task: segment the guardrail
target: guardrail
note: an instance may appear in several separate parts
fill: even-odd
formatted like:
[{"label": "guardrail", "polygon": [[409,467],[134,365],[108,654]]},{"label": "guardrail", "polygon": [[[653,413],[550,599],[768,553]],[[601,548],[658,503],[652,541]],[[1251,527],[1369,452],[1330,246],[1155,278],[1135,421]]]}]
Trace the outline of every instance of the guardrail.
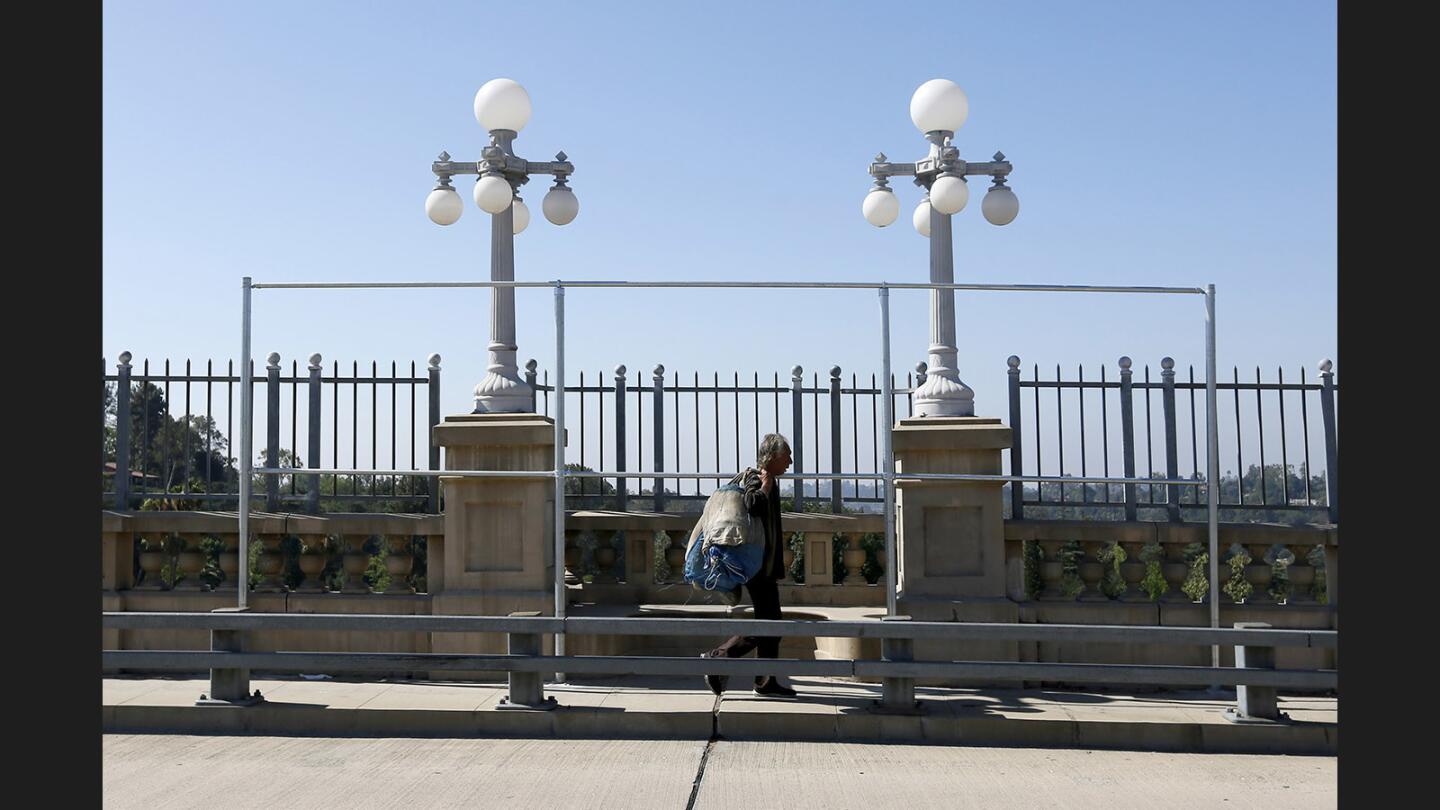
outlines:
[{"label": "guardrail", "polygon": [[[914,698],[915,678],[982,678],[1008,680],[1080,680],[1113,684],[1237,686],[1237,705],[1226,712],[1236,722],[1283,719],[1277,708],[1277,688],[1334,689],[1338,683],[1336,670],[1275,669],[1276,647],[1334,648],[1339,638],[1336,631],[1272,629],[1265,623],[1238,623],[1232,628],[986,623],[916,622],[905,616],[886,616],[880,621],[542,617],[532,613],[507,616],[416,616],[329,614],[280,615],[247,613],[244,609],[228,608],[209,613],[103,612],[102,626],[117,629],[209,629],[212,637],[211,651],[103,651],[102,664],[107,668],[211,671],[211,690],[198,705],[247,705],[264,699],[249,689],[249,670],[362,672],[404,669],[436,671],[508,671],[510,692],[502,705],[513,708],[548,709],[558,704],[544,695],[542,675],[556,673],[676,675],[804,675],[881,678],[880,711],[913,712],[920,706]],[[716,636],[737,635],[880,638],[882,660],[723,659],[628,656],[540,655],[543,634]],[[1236,646],[1236,667],[1216,667],[977,661],[914,661],[915,640],[1090,642]],[[491,632],[508,634],[508,654],[245,652],[243,633],[258,630],[359,630],[405,632]]]}]

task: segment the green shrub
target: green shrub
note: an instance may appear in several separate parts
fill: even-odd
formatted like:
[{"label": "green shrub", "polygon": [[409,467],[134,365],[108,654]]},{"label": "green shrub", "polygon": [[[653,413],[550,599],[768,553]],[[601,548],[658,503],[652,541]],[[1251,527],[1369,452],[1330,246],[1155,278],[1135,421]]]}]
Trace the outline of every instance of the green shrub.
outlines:
[{"label": "green shrub", "polygon": [[1230,569],[1230,575],[1221,589],[1236,603],[1243,603],[1253,592],[1253,587],[1245,577],[1244,569],[1253,559],[1241,544],[1237,543],[1230,547],[1224,560]]},{"label": "green shrub", "polygon": [[1077,598],[1084,590],[1085,586],[1078,573],[1078,568],[1085,555],[1084,550],[1079,540],[1071,540],[1065,542],[1059,549],[1058,554],[1062,567],[1061,590],[1066,598]]},{"label": "green shrub", "polygon": [[1328,594],[1326,572],[1326,559],[1323,545],[1316,545],[1306,554],[1306,560],[1314,569],[1314,578],[1310,591],[1313,598],[1320,604],[1328,604]]},{"label": "green shrub", "polygon": [[1268,594],[1278,603],[1285,604],[1288,600],[1292,588],[1288,573],[1288,568],[1295,560],[1295,555],[1286,547],[1276,543],[1268,549],[1264,561],[1271,566],[1271,580],[1267,589]]},{"label": "green shrub", "polygon": [[383,536],[371,536],[365,543],[364,548],[367,553],[371,554],[363,578],[372,591],[379,592],[389,587],[391,578],[384,561],[390,552],[388,543]]},{"label": "green shrub", "polygon": [[1189,570],[1185,579],[1182,584],[1181,589],[1194,602],[1200,602],[1204,600],[1209,590],[1209,583],[1207,568],[1210,558],[1203,544],[1197,543],[1191,543],[1186,546],[1183,553],[1189,566]]},{"label": "green shrub", "polygon": [[876,584],[884,574],[884,570],[878,563],[879,554],[884,551],[884,533],[871,533],[863,534],[860,541],[861,546],[867,553],[866,560],[861,569],[861,574],[869,584]]},{"label": "green shrub", "polygon": [[1163,574],[1162,565],[1164,558],[1164,550],[1159,542],[1151,542],[1142,547],[1140,554],[1140,559],[1146,566],[1145,574],[1140,583],[1141,589],[1145,591],[1150,601],[1155,602],[1171,588]]},{"label": "green shrub", "polygon": [[225,575],[219,565],[219,555],[225,550],[225,543],[212,535],[206,535],[200,540],[199,550],[205,555],[202,569],[199,575],[203,586],[208,590],[215,590],[225,579]]},{"label": "green shrub", "polygon": [[1044,557],[1043,549],[1037,540],[1031,539],[1022,542],[1022,559],[1025,595],[1028,600],[1036,600],[1044,589],[1044,580],[1042,568]]},{"label": "green shrub", "polygon": [[802,533],[792,533],[788,540],[788,546],[794,553],[794,559],[789,569],[790,578],[797,584],[803,584],[805,580],[805,572],[804,563],[805,545]]},{"label": "green shrub", "polygon": [[1112,599],[1116,599],[1124,595],[1128,587],[1120,571],[1120,567],[1128,558],[1128,554],[1118,541],[1113,541],[1100,551],[1097,558],[1101,563],[1106,565],[1106,570],[1100,586],[1102,593]]}]

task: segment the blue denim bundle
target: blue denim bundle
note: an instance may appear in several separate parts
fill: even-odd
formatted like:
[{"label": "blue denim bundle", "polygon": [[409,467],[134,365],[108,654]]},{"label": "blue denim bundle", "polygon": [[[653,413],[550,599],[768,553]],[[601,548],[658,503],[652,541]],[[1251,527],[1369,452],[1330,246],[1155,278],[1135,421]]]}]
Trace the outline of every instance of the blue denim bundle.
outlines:
[{"label": "blue denim bundle", "polygon": [[[760,571],[764,555],[763,531],[756,526],[756,522],[745,510],[742,488],[733,482],[719,488],[710,497],[687,550],[684,573],[686,581],[694,587],[713,591],[732,592]],[[714,535],[707,540],[706,531]]]},{"label": "blue denim bundle", "polygon": [[705,590],[731,591],[748,581],[760,570],[764,551],[763,543],[747,543],[737,546],[711,545],[706,547],[702,535],[690,545],[685,564],[685,580]]}]

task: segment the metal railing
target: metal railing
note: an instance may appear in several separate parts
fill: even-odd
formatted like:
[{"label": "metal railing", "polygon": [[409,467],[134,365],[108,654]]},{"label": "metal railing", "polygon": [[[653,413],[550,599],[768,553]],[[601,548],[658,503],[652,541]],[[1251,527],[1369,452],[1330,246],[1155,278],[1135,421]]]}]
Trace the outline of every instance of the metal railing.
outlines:
[{"label": "metal railing", "polygon": [[[686,452],[693,449],[693,468],[700,469],[703,452],[712,450],[716,474],[733,452],[734,464],[726,476],[746,467],[742,427],[751,428],[750,451],[758,445],[763,432],[784,432],[790,439],[795,474],[828,466],[833,477],[823,491],[820,480],[794,488],[794,511],[802,512],[806,501],[827,503],[831,513],[841,514],[846,503],[883,504],[883,496],[876,487],[864,488],[865,477],[840,474],[862,471],[862,423],[870,422],[863,436],[869,440],[869,470],[880,471],[880,397],[886,390],[872,373],[867,387],[854,372],[847,387],[841,367],[830,367],[827,385],[813,371],[807,386],[802,366],[794,366],[785,381],[774,371],[769,385],[762,384],[760,372],[752,372],[748,386],[736,370],[724,381],[717,370],[704,379],[697,370],[686,381],[660,364],[651,370],[649,383],[623,365],[615,367],[608,384],[603,373],[578,374],[577,384],[566,383],[565,390],[578,406],[578,457],[571,460],[582,467],[605,466],[621,471],[645,472],[648,453],[651,472],[682,469]],[[655,477],[649,494],[640,495],[654,500],[654,511],[665,511],[667,504],[705,501],[713,487],[702,486],[703,477],[677,481],[668,489]],[[583,486],[570,496],[589,508],[609,503],[623,512],[633,496],[624,477],[614,480],[612,492]],[[535,392],[534,412],[549,416],[554,387],[534,359],[527,362],[525,380]],[[889,389],[897,404],[903,398],[906,416],[912,415],[912,392],[926,380],[923,362],[900,382],[892,373]],[[588,429],[587,412],[598,415],[595,428]],[[587,447],[594,443],[596,452],[587,459]],[[851,462],[847,469],[844,459],[847,448]],[[710,413],[702,420],[702,406]],[[722,421],[728,423],[722,437]]]},{"label": "metal railing", "polygon": [[[1155,479],[1188,477],[1204,483],[1199,450],[1196,400],[1207,384],[1197,381],[1193,364],[1188,370],[1188,380],[1180,381],[1172,358],[1162,358],[1159,379],[1153,381],[1148,363],[1137,380],[1129,356],[1118,359],[1118,379],[1107,379],[1106,366],[1099,367],[1099,379],[1086,379],[1085,368],[1078,365],[1074,379],[1064,379],[1057,364],[1053,379],[1041,380],[1038,364],[1032,365],[1031,380],[1023,380],[1020,357],[1009,357],[1009,419],[1014,432],[1010,456],[1010,473],[1021,476],[1025,469],[1044,470],[1042,448],[1048,434],[1059,460],[1049,465],[1064,477],[1077,465],[1067,463],[1066,429],[1079,436],[1079,478],[1036,490],[1032,498],[1017,487],[1010,492],[1012,517],[1026,517],[1026,506],[1123,507],[1125,519],[1136,521],[1139,507],[1160,507],[1173,522],[1181,519],[1182,507],[1204,508],[1202,485],[1189,496],[1176,485],[1163,486]],[[1239,510],[1308,510],[1338,524],[1339,510],[1335,402],[1338,389],[1330,361],[1321,362],[1318,383],[1286,382],[1283,368],[1279,368],[1274,382],[1264,382],[1257,366],[1254,382],[1241,382],[1237,367],[1232,368],[1232,382],[1215,383],[1216,390],[1233,395],[1235,479],[1231,495],[1229,478],[1219,478],[1219,508]],[[1112,462],[1139,483],[1100,487],[1079,484],[1093,462],[1097,415],[1102,476],[1109,477]],[[1273,392],[1272,428],[1278,411],[1279,482],[1269,482],[1276,454],[1266,457],[1266,395]],[[1253,480],[1247,469],[1243,427],[1254,425],[1257,435],[1250,454],[1260,462]],[[1312,420],[1323,439],[1323,452],[1312,462]],[[1242,420],[1241,401],[1249,402],[1253,391],[1254,420]],[[1067,393],[1073,391],[1072,407],[1079,414],[1074,421],[1066,421]],[[1189,471],[1182,473],[1182,453],[1188,449]],[[1301,464],[1298,475],[1291,470],[1291,454]],[[1287,393],[1294,398],[1287,421]],[[1157,465],[1157,431],[1161,466]],[[1144,475],[1136,474],[1143,461]],[[1118,433],[1119,449],[1112,443]]]},{"label": "metal railing", "polygon": [[[318,354],[312,355],[304,372],[295,360],[286,375],[277,353],[270,354],[263,374],[256,374],[253,361],[248,375],[237,374],[233,360],[218,374],[212,361],[206,361],[203,374],[193,370],[189,359],[173,373],[168,359],[153,373],[148,358],[135,370],[128,352],[121,354],[114,373],[102,375],[105,384],[115,384],[114,484],[104,502],[123,510],[151,496],[198,502],[211,507],[237,504],[239,494],[237,460],[228,454],[236,449],[235,398],[248,381],[249,397],[261,385],[266,405],[265,467],[286,469],[287,482],[273,476],[265,486],[265,509],[318,512],[321,500],[345,502],[406,501],[422,505],[431,514],[439,512],[439,494],[428,478],[398,471],[382,480],[373,473],[367,483],[353,475],[345,487],[337,476],[326,482],[304,470],[323,466],[324,416],[329,416],[330,468],[341,467],[342,399],[349,398],[350,467],[360,467],[362,402],[368,399],[370,467],[380,467],[382,400],[389,399],[389,463],[399,468],[404,446],[408,443],[410,465],[439,469],[439,450],[428,429],[439,422],[440,356],[432,355],[423,377],[411,361],[407,376],[391,361],[388,375],[373,360],[366,376],[357,360],[347,372],[334,360],[327,375]],[[282,465],[282,423],[285,410],[289,416],[289,449],[306,467]],[[423,443],[417,445],[417,389],[424,389],[428,415]],[[399,439],[403,396],[409,397],[408,442]],[[158,469],[157,453],[167,458],[170,469]],[[183,418],[172,416],[183,400]],[[172,398],[172,384],[180,395]]]},{"label": "metal railing", "polygon": [[[884,423],[893,427],[893,395],[889,389],[891,370],[889,293],[891,289],[1155,294],[1200,295],[1205,299],[1205,319],[1207,430],[1207,479],[1218,480],[1218,440],[1216,414],[1216,370],[1215,285],[1203,288],[1138,286],[971,284],[866,282],[567,281],[537,282],[495,281],[457,282],[286,282],[255,284],[249,276],[242,278],[241,367],[248,367],[251,360],[252,298],[255,289],[274,289],[517,288],[548,288],[553,290],[556,346],[556,403],[553,470],[541,474],[554,478],[553,554],[555,617],[566,616],[566,596],[562,560],[564,556],[566,467],[564,458],[565,416],[565,294],[567,288],[724,288],[875,289],[879,302]],[[239,531],[241,572],[237,584],[238,608],[245,609],[247,596],[250,501],[252,390],[242,385],[242,414]],[[895,464],[890,430],[881,431],[884,465],[879,478],[884,482],[885,547],[888,560],[898,561],[895,534]],[[1219,586],[1217,488],[1207,488],[1210,584],[1217,592]],[[1022,476],[984,475],[948,475],[909,473],[906,480],[1024,481]],[[886,565],[886,614],[897,614],[898,587],[897,564]],[[1219,600],[1212,600],[1210,608],[1211,627],[1219,627]],[[564,652],[564,632],[555,633],[556,651]],[[268,467],[253,471],[265,475],[282,474],[286,471]],[[1172,479],[1158,483],[1188,486],[1197,482]],[[1135,478],[1100,480],[1104,483],[1134,483]],[[1212,663],[1219,664],[1219,646],[1212,646]],[[494,471],[468,471],[473,475],[486,476]],[[675,477],[705,477],[697,472]],[[435,472],[411,471],[434,477]]]},{"label": "metal railing", "polygon": [[[1275,669],[1274,651],[1277,647],[1336,648],[1337,631],[1272,629],[1261,623],[1240,623],[1234,628],[1218,628],[992,623],[916,622],[906,616],[888,615],[877,621],[542,617],[530,613],[507,616],[411,616],[336,614],[253,614],[228,608],[214,613],[103,613],[104,628],[143,630],[207,629],[212,633],[211,651],[103,651],[102,666],[112,669],[211,671],[211,691],[200,703],[246,703],[257,698],[249,689],[250,672],[508,671],[508,705],[536,709],[554,708],[556,699],[544,695],[543,676],[553,674],[562,682],[568,674],[703,675],[806,675],[882,679],[882,709],[914,711],[916,678],[953,678],[1119,684],[1236,686],[1238,707],[1230,712],[1238,719],[1278,719],[1277,688],[1328,690],[1338,687],[1336,670]],[[542,635],[707,636],[740,635],[881,639],[881,659],[717,659],[684,657],[541,655]],[[919,640],[1236,646],[1236,667],[985,661],[914,661],[914,643]],[[507,633],[509,650],[506,654],[275,652],[245,651],[244,632],[305,630],[459,633]]]}]

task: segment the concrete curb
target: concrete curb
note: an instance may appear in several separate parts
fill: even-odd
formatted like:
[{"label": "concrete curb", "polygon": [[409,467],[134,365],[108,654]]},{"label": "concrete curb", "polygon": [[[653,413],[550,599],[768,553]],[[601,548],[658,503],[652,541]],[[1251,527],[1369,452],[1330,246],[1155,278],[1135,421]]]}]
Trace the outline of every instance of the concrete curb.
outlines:
[{"label": "concrete curb", "polygon": [[881,714],[843,700],[804,702],[726,699],[715,709],[703,710],[692,695],[683,704],[651,709],[636,706],[564,705],[550,711],[480,709],[378,708],[334,707],[322,704],[273,702],[243,708],[128,704],[102,706],[103,733],[238,734],[290,736],[488,737],[706,740],[714,733],[731,740],[856,742],[1245,754],[1337,755],[1339,725],[1322,721],[1269,725],[1236,725],[1225,722],[1062,719],[1055,717],[1000,716],[983,711],[931,705],[918,715]]},{"label": "concrete curb", "polygon": [[722,711],[718,720],[718,732],[723,739],[856,742],[880,742],[997,747],[1100,749],[1182,753],[1337,755],[1337,724],[1304,723],[1270,726],[1240,726],[1203,723],[1033,719],[987,716],[951,717],[935,714],[913,716],[842,712],[833,718],[820,716],[796,716],[781,712],[740,714]]}]

